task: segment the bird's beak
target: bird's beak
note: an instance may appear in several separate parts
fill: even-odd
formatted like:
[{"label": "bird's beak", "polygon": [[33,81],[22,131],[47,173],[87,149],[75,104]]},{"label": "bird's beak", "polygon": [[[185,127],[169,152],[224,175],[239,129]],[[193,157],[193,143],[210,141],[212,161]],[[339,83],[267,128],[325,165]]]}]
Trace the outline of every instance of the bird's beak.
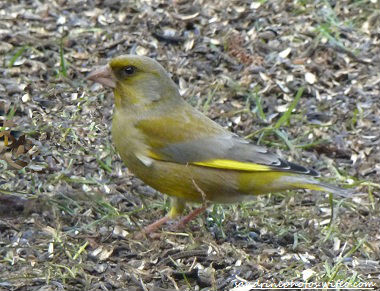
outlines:
[{"label": "bird's beak", "polygon": [[116,86],[116,79],[113,74],[111,67],[108,65],[106,65],[99,68],[98,68],[92,72],[87,76],[87,79],[101,84],[107,87],[115,88]]}]

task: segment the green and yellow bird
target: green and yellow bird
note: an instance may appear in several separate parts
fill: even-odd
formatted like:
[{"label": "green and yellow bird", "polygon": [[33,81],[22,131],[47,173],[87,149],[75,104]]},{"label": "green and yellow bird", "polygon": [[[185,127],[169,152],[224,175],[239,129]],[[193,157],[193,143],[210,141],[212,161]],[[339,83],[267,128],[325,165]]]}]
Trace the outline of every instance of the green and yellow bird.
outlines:
[{"label": "green and yellow bird", "polygon": [[87,78],[113,89],[115,100],[115,106],[112,124],[112,136],[114,144],[124,163],[136,176],[155,189],[172,197],[171,209],[168,215],[145,228],[145,232],[151,232],[167,221],[177,217],[183,213],[186,202],[202,203],[202,207],[198,208],[182,219],[179,225],[183,225],[204,210],[209,202],[222,203],[232,203],[246,200],[256,195],[292,189],[308,189],[324,191],[345,195],[346,191],[320,182],[311,177],[318,175],[316,171],[283,160],[263,147],[255,145],[230,132],[204,115],[185,101],[181,96],[176,85],[159,63],[148,57],[132,55],[122,55],[111,60],[109,64],[92,72]]}]

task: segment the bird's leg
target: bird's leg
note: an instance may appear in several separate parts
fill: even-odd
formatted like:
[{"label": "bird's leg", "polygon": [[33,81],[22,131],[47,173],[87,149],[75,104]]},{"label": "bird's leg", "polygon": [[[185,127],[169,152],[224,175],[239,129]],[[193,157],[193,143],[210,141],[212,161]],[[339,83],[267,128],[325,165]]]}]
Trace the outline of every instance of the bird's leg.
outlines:
[{"label": "bird's leg", "polygon": [[143,232],[147,234],[149,234],[155,231],[162,225],[168,222],[171,218],[168,214],[160,219],[152,223],[145,227],[144,226]]},{"label": "bird's leg", "polygon": [[145,227],[143,230],[144,233],[147,234],[153,233],[155,231],[161,226],[171,220],[181,215],[185,207],[185,201],[180,198],[174,197],[176,198],[172,198],[171,204],[171,208],[168,214],[162,218]]},{"label": "bird's leg", "polygon": [[207,204],[205,205],[200,206],[202,207],[197,208],[192,211],[186,216],[181,219],[175,226],[175,229],[180,229],[185,227],[185,225],[197,216],[202,213],[207,209],[208,205]]},{"label": "bird's leg", "polygon": [[175,228],[177,229],[184,228],[185,225],[197,216],[202,213],[207,209],[208,205],[205,192],[201,189],[195,181],[193,178],[192,181],[195,187],[202,197],[202,206],[198,208],[197,208],[184,217],[176,224]]}]

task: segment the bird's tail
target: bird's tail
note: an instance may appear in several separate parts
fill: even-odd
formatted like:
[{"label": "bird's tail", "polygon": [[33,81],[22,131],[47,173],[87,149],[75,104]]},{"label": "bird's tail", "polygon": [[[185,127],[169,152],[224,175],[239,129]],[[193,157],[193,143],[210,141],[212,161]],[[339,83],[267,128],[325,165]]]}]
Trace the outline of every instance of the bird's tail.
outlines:
[{"label": "bird's tail", "polygon": [[325,191],[341,197],[351,197],[354,192],[353,190],[349,189],[345,189],[335,186],[328,184],[323,183],[313,178],[305,176],[295,175],[293,176],[287,176],[282,178],[285,178],[282,182],[287,184],[295,188],[307,189],[319,191]]}]

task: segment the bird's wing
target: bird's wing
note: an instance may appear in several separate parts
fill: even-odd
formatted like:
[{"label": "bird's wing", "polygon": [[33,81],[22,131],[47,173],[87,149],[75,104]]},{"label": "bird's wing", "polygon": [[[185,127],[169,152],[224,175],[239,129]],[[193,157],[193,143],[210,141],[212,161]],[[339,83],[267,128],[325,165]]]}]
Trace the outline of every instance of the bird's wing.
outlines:
[{"label": "bird's wing", "polygon": [[150,151],[151,158],[156,159],[184,164],[191,164],[200,166],[241,171],[284,171],[317,176],[317,172],[295,164],[282,160],[276,155],[269,152],[266,148],[252,144],[238,137],[230,135],[224,136],[217,136],[198,139],[188,142],[171,144],[159,149],[155,149]]},{"label": "bird's wing", "polygon": [[[172,129],[170,120],[165,120],[165,131],[153,121],[139,123],[138,127],[149,137],[149,143],[150,149],[147,156],[152,159],[183,164],[189,164],[228,170],[245,171],[283,171],[315,176],[319,175],[316,171],[282,160],[276,155],[270,152],[264,147],[255,145],[227,131],[220,127],[208,132],[202,129],[202,123],[197,123],[199,128],[194,129],[195,124],[189,127],[194,130],[191,134],[187,132],[188,126],[174,125]],[[206,124],[210,126],[213,124]]]}]

